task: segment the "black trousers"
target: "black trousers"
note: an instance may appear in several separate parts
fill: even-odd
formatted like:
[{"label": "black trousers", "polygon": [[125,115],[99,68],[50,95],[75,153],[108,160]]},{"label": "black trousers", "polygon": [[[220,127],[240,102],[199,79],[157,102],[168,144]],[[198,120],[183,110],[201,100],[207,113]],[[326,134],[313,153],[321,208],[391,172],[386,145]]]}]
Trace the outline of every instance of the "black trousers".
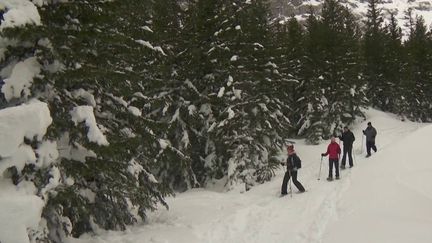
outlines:
[{"label": "black trousers", "polygon": [[304,192],[302,191],[306,191],[305,190],[303,186],[297,179],[297,171],[286,171],[286,172],[284,176],[281,190],[281,194],[287,194],[287,186],[290,179],[290,175],[291,173],[292,181],[299,191]]},{"label": "black trousers", "polygon": [[352,166],[353,166],[352,148],[352,145],[344,145],[343,148],[343,155],[341,163],[344,167],[346,163],[346,159],[348,153],[349,165]]},{"label": "black trousers", "polygon": [[339,177],[339,163],[338,159],[329,159],[329,177],[332,178],[333,172],[333,166],[335,169],[335,176],[338,177]]},{"label": "black trousers", "polygon": [[371,149],[373,149],[376,153],[377,149],[374,141],[366,141],[366,147],[368,156],[369,155],[371,155]]}]

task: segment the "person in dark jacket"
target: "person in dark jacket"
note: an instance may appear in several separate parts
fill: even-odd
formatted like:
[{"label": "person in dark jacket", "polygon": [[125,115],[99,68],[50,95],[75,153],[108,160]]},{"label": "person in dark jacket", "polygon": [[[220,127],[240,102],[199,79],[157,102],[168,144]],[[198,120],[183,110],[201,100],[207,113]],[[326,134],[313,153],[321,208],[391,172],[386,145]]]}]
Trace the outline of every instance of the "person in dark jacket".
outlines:
[{"label": "person in dark jacket", "polygon": [[339,138],[342,142],[343,140],[343,155],[341,163],[341,168],[344,169],[346,164],[346,159],[348,153],[348,155],[350,168],[353,167],[353,161],[352,154],[353,142],[355,141],[355,137],[353,133],[349,130],[349,128],[345,126],[343,129],[343,132],[341,136],[339,136]]},{"label": "person in dark jacket", "polygon": [[339,159],[341,151],[340,146],[336,142],[336,138],[334,137],[331,138],[331,142],[328,146],[327,151],[326,153],[322,153],[321,156],[325,156],[329,155],[329,175],[327,179],[329,181],[333,180],[333,167],[335,167],[335,175],[336,179],[339,179]]},{"label": "person in dark jacket", "polygon": [[363,129],[363,133],[366,137],[366,147],[367,153],[366,157],[370,157],[371,155],[371,149],[373,149],[375,153],[376,151],[377,153],[377,149],[375,144],[375,140],[377,133],[376,129],[371,125],[371,121],[367,123],[367,127],[364,131]]},{"label": "person in dark jacket", "polygon": [[4,19],[4,15],[6,11],[6,7],[1,3],[0,4],[0,25]]},{"label": "person in dark jacket", "polygon": [[286,195],[287,193],[287,186],[290,179],[292,177],[292,181],[297,188],[300,192],[305,192],[305,188],[303,186],[297,179],[298,171],[301,167],[301,161],[294,149],[294,145],[290,144],[287,147],[288,156],[286,162],[287,170],[284,176],[281,191],[281,195]]}]

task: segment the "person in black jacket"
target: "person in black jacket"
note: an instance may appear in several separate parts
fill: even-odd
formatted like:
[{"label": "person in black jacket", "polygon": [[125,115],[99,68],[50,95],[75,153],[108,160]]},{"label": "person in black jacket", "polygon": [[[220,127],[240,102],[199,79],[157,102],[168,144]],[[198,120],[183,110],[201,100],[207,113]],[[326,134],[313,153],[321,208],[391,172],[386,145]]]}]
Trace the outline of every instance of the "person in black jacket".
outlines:
[{"label": "person in black jacket", "polygon": [[287,194],[287,186],[290,179],[292,177],[292,181],[297,188],[300,192],[305,192],[305,188],[303,186],[297,179],[298,169],[302,168],[301,167],[301,161],[294,149],[294,145],[290,144],[287,147],[287,149],[288,155],[286,164],[287,168],[287,170],[284,176],[281,191],[282,196]]},{"label": "person in black jacket", "polygon": [[363,129],[363,133],[366,137],[366,144],[367,156],[365,157],[370,157],[371,155],[371,149],[373,149],[375,153],[376,151],[377,153],[377,148],[375,144],[375,141],[377,133],[376,129],[372,126],[371,122],[369,122],[367,123],[367,127],[364,131]]},{"label": "person in black jacket", "polygon": [[346,164],[346,159],[348,153],[348,155],[350,168],[353,167],[353,159],[352,154],[353,142],[355,141],[355,137],[353,133],[349,130],[349,128],[345,126],[343,129],[343,132],[341,136],[339,136],[339,138],[342,142],[343,140],[343,155],[341,164],[341,168],[344,169]]}]

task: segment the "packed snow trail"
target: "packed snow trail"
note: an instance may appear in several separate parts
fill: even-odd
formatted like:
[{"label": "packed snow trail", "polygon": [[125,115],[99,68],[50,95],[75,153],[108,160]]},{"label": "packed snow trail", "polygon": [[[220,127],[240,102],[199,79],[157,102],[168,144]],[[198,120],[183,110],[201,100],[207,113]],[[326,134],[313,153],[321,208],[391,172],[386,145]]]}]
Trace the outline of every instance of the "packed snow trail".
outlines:
[{"label": "packed snow trail", "polygon": [[[430,233],[432,210],[432,165],[426,161],[428,139],[432,136],[432,127],[410,122],[401,122],[391,115],[370,109],[366,121],[359,124],[352,130],[356,137],[354,145],[354,168],[341,170],[341,179],[330,182],[325,181],[328,173],[328,159],[324,158],[321,176],[321,180],[317,180],[320,163],[320,154],[325,151],[329,140],[317,146],[304,145],[303,141],[296,141],[295,149],[302,160],[302,168],[299,173],[299,181],[306,187],[307,193],[297,194],[297,189],[293,186],[293,196],[279,197],[281,184],[285,168],[280,169],[273,180],[267,183],[253,187],[250,191],[241,193],[237,190],[226,193],[200,189],[190,191],[168,199],[169,211],[161,209],[149,215],[148,222],[143,225],[129,228],[126,232],[99,232],[99,236],[86,235],[78,239],[71,239],[70,242],[150,242],[203,243],[282,242],[297,243],[330,242],[335,243],[358,242],[402,242],[416,233],[421,237],[417,242],[432,242],[432,233]],[[378,132],[377,141],[378,152],[369,158],[365,158],[365,147],[361,155],[362,130],[366,127],[367,121],[371,121]],[[403,153],[404,146],[418,154]],[[393,225],[399,234],[390,235]],[[424,162],[411,165],[416,160]],[[393,212],[395,205],[400,212]],[[284,150],[281,160],[286,158]],[[424,146],[415,147],[418,142]],[[380,224],[388,225],[380,228]]]}]

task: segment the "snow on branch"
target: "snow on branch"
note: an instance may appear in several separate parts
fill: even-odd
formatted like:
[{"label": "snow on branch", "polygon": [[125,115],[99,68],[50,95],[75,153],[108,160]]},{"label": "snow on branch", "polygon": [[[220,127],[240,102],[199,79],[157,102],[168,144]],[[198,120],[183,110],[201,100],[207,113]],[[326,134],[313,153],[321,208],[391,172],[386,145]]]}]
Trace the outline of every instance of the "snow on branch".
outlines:
[{"label": "snow on branch", "polygon": [[97,143],[99,145],[105,145],[105,146],[109,145],[109,143],[104,135],[97,125],[95,117],[93,111],[93,107],[89,106],[78,106],[73,109],[70,113],[75,124],[76,125],[81,122],[85,121],[86,126],[88,127],[88,131],[87,136],[89,140],[89,141]]},{"label": "snow on branch", "polygon": [[[35,4],[28,0],[19,0],[21,1],[13,0],[1,0],[0,5],[4,5],[5,12],[3,16],[4,20],[1,23],[0,27],[0,31],[6,28],[11,28],[16,27],[23,26],[27,24],[31,24],[40,25],[41,23],[41,19]],[[41,2],[41,0],[33,2]]]},{"label": "snow on branch", "polygon": [[22,93],[26,97],[30,96],[30,88],[32,84],[33,80],[41,71],[41,67],[36,58],[37,57],[31,57],[16,64],[13,69],[10,77],[4,80],[5,82],[1,90],[4,93],[5,97],[8,101],[14,98],[20,98]]},{"label": "snow on branch", "polygon": [[36,163],[36,156],[32,148],[24,143],[24,138],[31,139],[35,138],[39,141],[41,141],[52,121],[47,104],[42,102],[37,101],[32,103],[4,109],[0,110],[0,155],[3,159],[0,164],[0,175],[7,167],[15,166],[19,169],[23,168],[26,163]]},{"label": "snow on branch", "polygon": [[167,56],[163,50],[160,46],[153,46],[150,42],[142,40],[136,40],[136,42],[148,48],[158,52],[165,56]]}]

